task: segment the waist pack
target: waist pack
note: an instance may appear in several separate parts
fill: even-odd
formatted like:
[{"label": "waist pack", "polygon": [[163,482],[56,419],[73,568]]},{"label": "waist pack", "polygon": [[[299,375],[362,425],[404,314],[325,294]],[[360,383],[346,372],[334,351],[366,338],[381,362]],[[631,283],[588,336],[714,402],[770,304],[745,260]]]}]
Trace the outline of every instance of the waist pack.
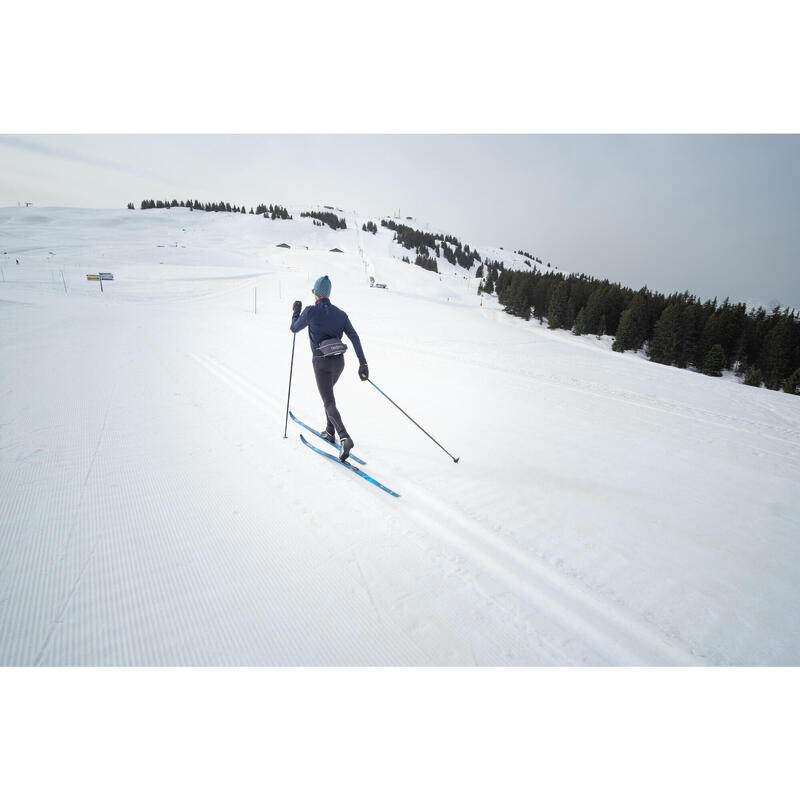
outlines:
[{"label": "waist pack", "polygon": [[347,345],[337,338],[331,338],[322,341],[317,349],[320,355],[324,357],[336,356],[344,354],[347,350]]}]

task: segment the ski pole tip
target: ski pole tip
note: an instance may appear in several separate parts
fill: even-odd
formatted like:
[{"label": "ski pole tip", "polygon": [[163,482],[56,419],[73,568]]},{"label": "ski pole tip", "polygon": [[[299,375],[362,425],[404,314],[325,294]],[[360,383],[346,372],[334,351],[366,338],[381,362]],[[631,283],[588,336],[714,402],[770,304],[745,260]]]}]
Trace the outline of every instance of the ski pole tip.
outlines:
[{"label": "ski pole tip", "polygon": [[456,458],[454,458],[454,463],[459,463],[460,459],[460,457]]}]

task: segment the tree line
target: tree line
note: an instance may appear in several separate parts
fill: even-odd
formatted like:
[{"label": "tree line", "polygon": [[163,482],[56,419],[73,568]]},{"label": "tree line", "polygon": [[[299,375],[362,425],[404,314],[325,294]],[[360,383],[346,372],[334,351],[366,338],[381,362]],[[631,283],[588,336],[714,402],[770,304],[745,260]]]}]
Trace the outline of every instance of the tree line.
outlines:
[{"label": "tree line", "polygon": [[776,307],[769,313],[762,307],[748,310],[744,303],[704,301],[688,293],[665,295],[643,287],[637,291],[608,281],[575,274],[566,276],[534,269],[530,271],[504,270],[495,278],[490,274],[478,291],[490,292],[495,288],[500,302],[508,313],[529,319],[533,316],[542,323],[546,317],[549,328],[570,330],[576,335],[614,335],[613,351],[643,350],[651,361],[683,368],[691,367],[710,375],[721,375],[723,369],[733,370],[749,384],[795,393],[800,381],[800,321],[796,312]]},{"label": "tree line", "polygon": [[259,204],[256,208],[255,214],[260,214],[273,220],[278,219],[287,220],[291,220],[292,216],[288,213],[287,209],[278,205],[274,205],[270,204],[268,207],[263,204]]},{"label": "tree line", "polygon": [[347,228],[346,222],[344,218],[341,218],[330,212],[322,212],[311,211],[307,212],[301,212],[300,216],[306,218],[313,218],[318,220],[332,228],[334,230]]},{"label": "tree line", "polygon": [[[291,220],[292,218],[286,208],[276,204],[259,204],[254,211],[252,206],[248,213],[244,205],[240,206],[224,202],[202,203],[196,200],[155,200],[142,200],[140,208],[144,210],[149,209],[178,207],[209,212],[245,213],[263,215],[265,218]],[[134,209],[134,203],[128,203],[127,208]]]},{"label": "tree line", "polygon": [[415,229],[401,223],[397,223],[390,219],[381,219],[381,226],[394,231],[394,240],[404,248],[415,251],[417,256],[415,263],[421,266],[428,264],[424,268],[431,269],[430,263],[433,259],[433,252],[437,258],[444,257],[449,263],[468,269],[472,268],[476,262],[481,263],[481,257],[478,251],[471,249],[469,245],[463,245],[457,238],[450,235],[435,234]]},{"label": "tree line", "polygon": [[438,273],[438,268],[437,259],[420,254],[418,254],[414,263],[424,269]]}]

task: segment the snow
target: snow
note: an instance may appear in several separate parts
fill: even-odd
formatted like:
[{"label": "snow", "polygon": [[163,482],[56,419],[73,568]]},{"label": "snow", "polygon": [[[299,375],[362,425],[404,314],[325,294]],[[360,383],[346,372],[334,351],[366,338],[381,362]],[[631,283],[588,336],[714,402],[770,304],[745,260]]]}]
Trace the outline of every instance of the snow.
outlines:
[{"label": "snow", "polygon": [[[0,665],[800,665],[800,491],[800,404],[796,398],[612,353],[609,338],[578,337],[508,316],[457,267],[440,276],[400,261],[403,252],[383,227],[374,235],[360,231],[368,217],[346,211],[348,230],[335,232],[304,219],[269,221],[257,216],[187,211],[5,208],[0,217]],[[311,285],[320,274],[331,275],[332,301],[347,311],[363,342],[373,381],[457,457],[455,463],[367,383],[359,382],[352,350],[336,390],[339,408],[369,473],[402,495],[395,499],[305,448],[292,421],[283,439],[292,334],[288,330],[293,299],[312,302]],[[323,427],[305,331],[296,340],[291,407],[300,420]],[[86,281],[86,273],[113,272],[114,282]],[[485,257],[496,257],[492,246],[469,241]],[[369,288],[370,275],[389,289]]]}]

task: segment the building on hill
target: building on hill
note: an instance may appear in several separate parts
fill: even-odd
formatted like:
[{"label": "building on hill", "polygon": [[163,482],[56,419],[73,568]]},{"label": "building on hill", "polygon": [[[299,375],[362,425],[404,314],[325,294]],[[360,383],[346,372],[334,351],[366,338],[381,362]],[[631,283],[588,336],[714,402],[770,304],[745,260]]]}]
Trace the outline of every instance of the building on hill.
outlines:
[{"label": "building on hill", "polygon": [[343,253],[343,251],[338,248],[334,248],[330,250],[330,252],[341,253]]},{"label": "building on hill", "polygon": [[281,243],[282,244],[275,245],[277,246],[275,247],[291,249],[291,246],[285,243]]}]

